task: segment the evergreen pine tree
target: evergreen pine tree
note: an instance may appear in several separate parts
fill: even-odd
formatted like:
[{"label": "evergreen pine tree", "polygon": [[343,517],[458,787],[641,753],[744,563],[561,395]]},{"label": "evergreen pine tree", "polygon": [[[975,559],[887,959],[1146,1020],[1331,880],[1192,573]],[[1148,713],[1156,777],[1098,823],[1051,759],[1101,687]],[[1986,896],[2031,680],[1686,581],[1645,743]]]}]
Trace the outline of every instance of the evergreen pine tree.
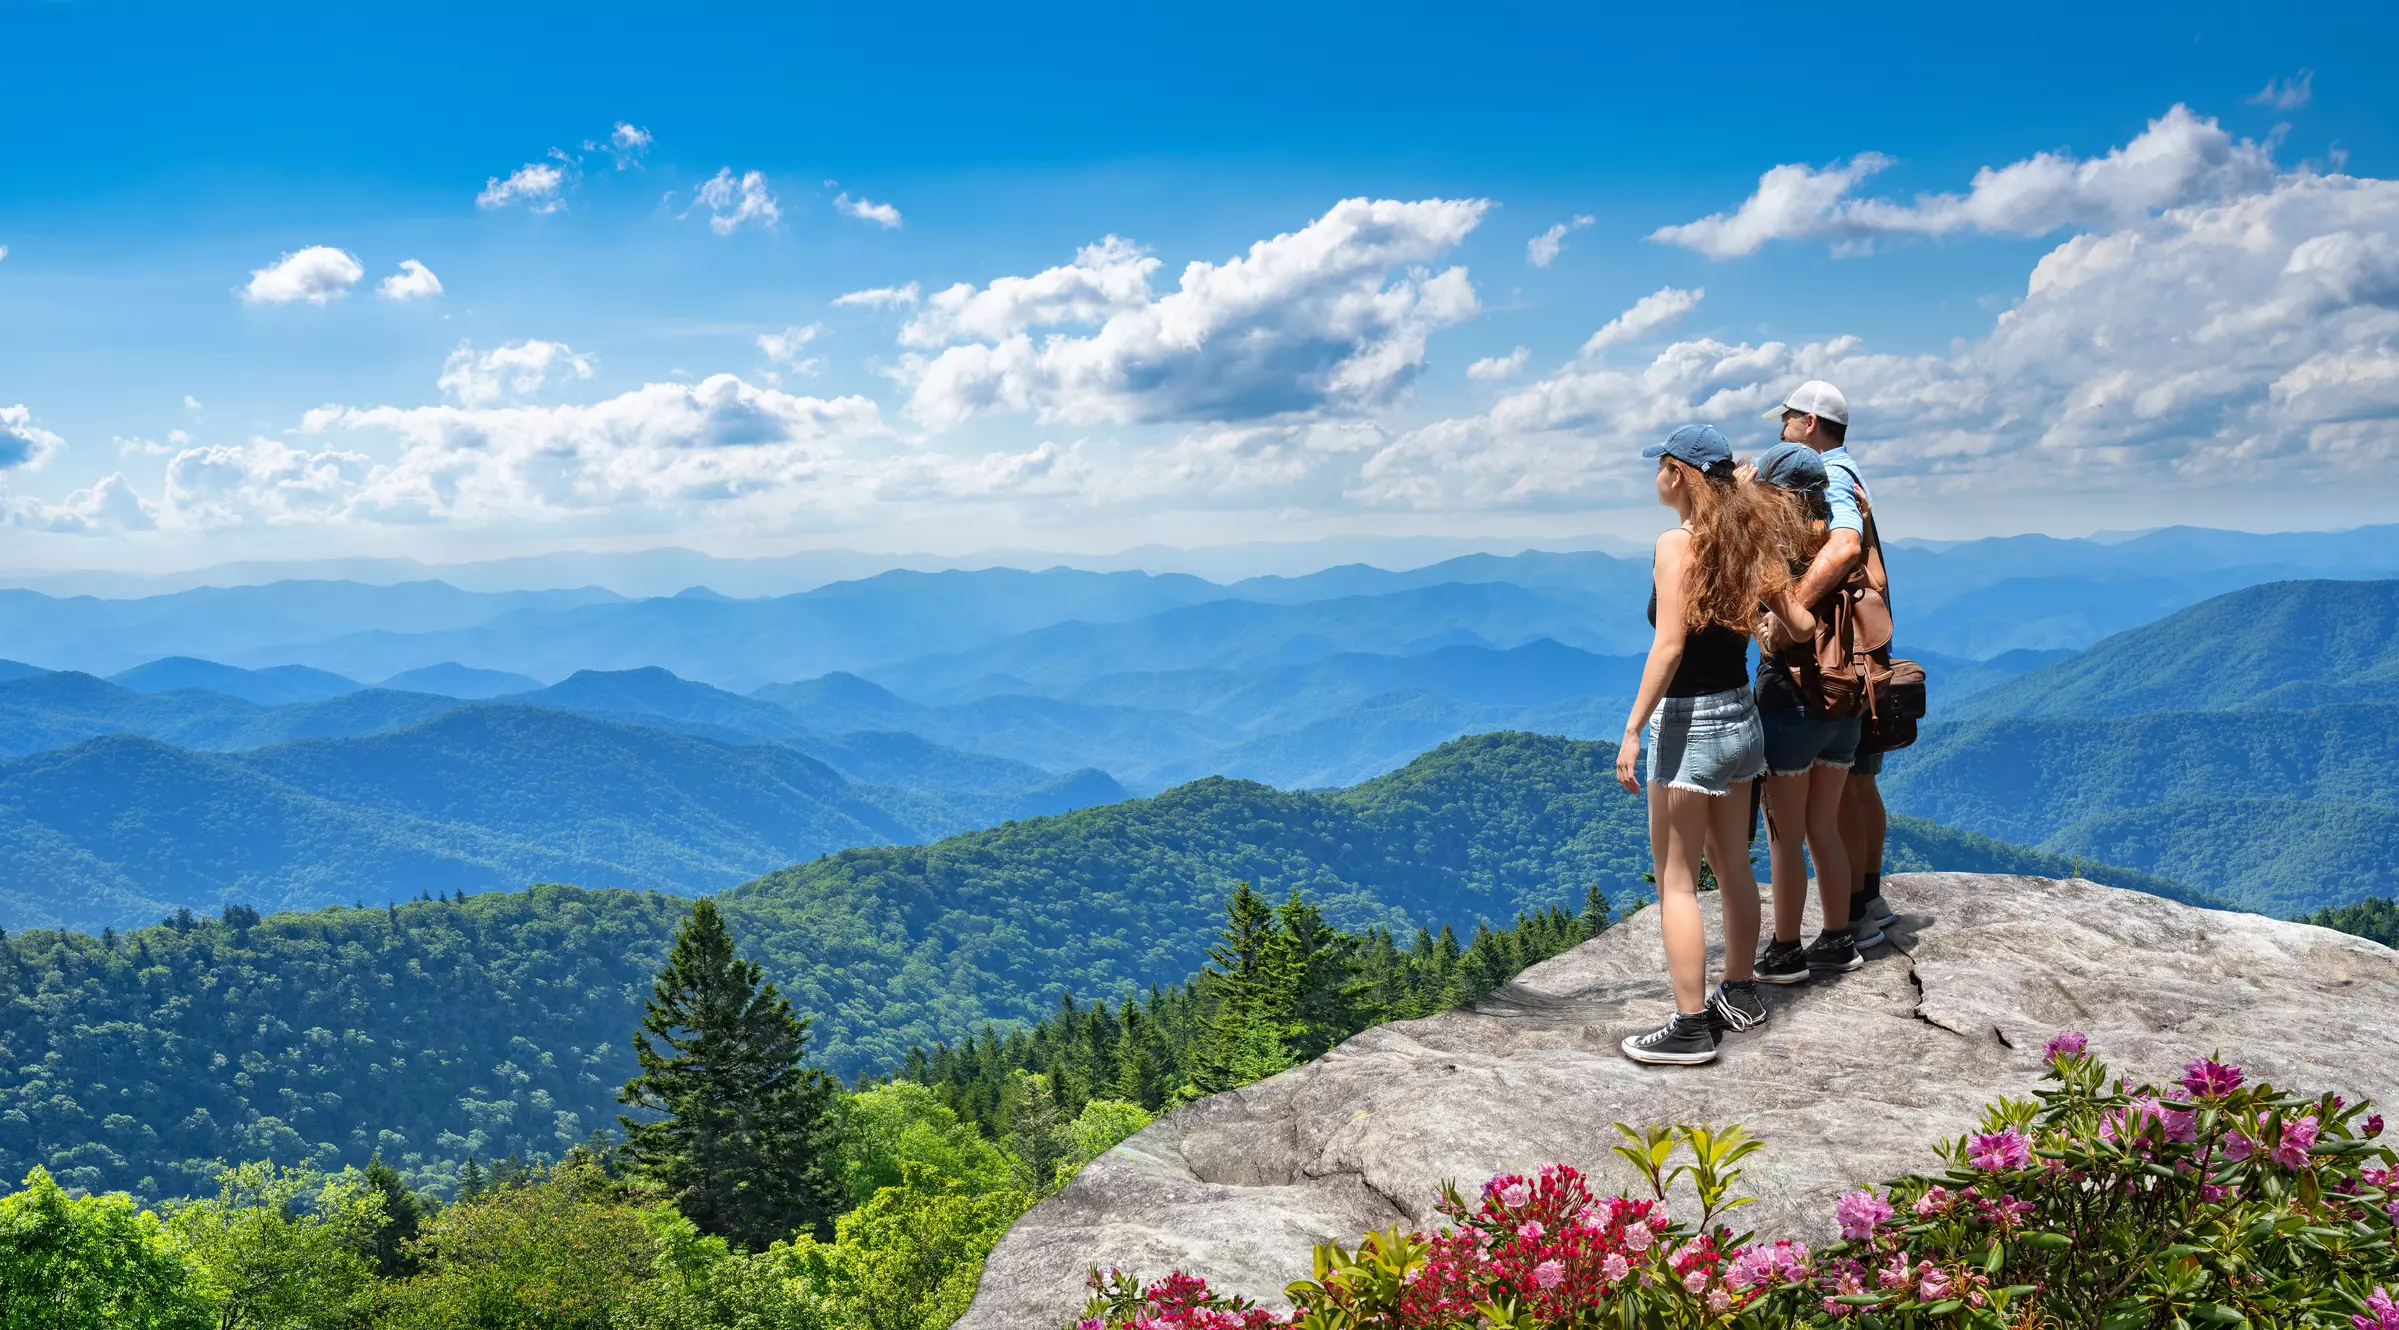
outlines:
[{"label": "evergreen pine tree", "polygon": [[483,1171],[470,1150],[466,1155],[458,1171],[455,1195],[457,1200],[462,1203],[474,1201],[484,1192],[486,1183]]},{"label": "evergreen pine tree", "polygon": [[1280,931],[1273,907],[1246,882],[1239,882],[1227,905],[1227,920],[1209,954],[1211,968],[1203,972],[1214,1008],[1198,1038],[1188,1079],[1194,1092],[1204,1095],[1250,1082],[1261,1060],[1263,1035],[1280,1044],[1282,1031],[1262,1029],[1272,1021],[1272,1012],[1263,1009],[1272,998],[1275,980],[1272,970],[1280,956]]},{"label": "evergreen pine tree", "polygon": [[1607,899],[1599,885],[1595,883],[1588,887],[1584,909],[1579,920],[1585,939],[1596,937],[1611,924],[1611,911]]},{"label": "evergreen pine tree", "polygon": [[640,1073],[622,1087],[619,1102],[662,1115],[651,1121],[620,1117],[627,1134],[624,1152],[628,1172],[653,1179],[698,1228],[756,1250],[801,1230],[823,1231],[839,1194],[821,1159],[831,1146],[829,1112],[835,1086],[822,1070],[803,1066],[808,1027],[755,964],[735,957],[731,933],[711,901],[696,902],[658,975],[634,1044]]},{"label": "evergreen pine tree", "polygon": [[373,1236],[371,1256],[381,1276],[388,1279],[404,1277],[414,1272],[415,1262],[403,1244],[419,1235],[424,1208],[415,1194],[377,1152],[371,1157],[365,1172],[366,1181],[382,1195],[384,1216]]},{"label": "evergreen pine tree", "polygon": [[1321,911],[1294,891],[1278,913],[1282,930],[1279,984],[1272,1015],[1287,1022],[1285,1041],[1294,1061],[1312,1060],[1364,1025],[1359,1010],[1362,987],[1355,983],[1357,939],[1329,927]]},{"label": "evergreen pine tree", "polygon": [[1004,1145],[1010,1157],[1014,1186],[1035,1195],[1047,1195],[1054,1186],[1057,1167],[1068,1158],[1069,1146],[1064,1129],[1069,1119],[1058,1102],[1048,1076],[1019,1071],[1011,1079]]}]

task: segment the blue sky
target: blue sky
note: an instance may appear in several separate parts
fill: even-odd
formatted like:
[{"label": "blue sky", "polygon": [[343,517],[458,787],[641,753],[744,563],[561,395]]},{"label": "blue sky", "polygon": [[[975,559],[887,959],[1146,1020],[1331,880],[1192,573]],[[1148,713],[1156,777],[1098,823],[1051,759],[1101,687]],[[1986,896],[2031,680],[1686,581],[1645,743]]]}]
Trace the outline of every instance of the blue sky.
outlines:
[{"label": "blue sky", "polygon": [[[810,547],[1091,549],[1366,533],[1549,537],[1653,530],[1636,447],[1681,419],[1714,418],[1759,444],[1758,410],[1799,378],[1822,373],[1858,399],[1857,441],[1896,530],[1942,535],[2202,522],[2264,530],[2385,519],[2399,461],[2399,94],[2377,61],[2399,29],[2388,7],[2021,7],[1955,16],[1908,5],[1793,18],[1787,6],[1611,12],[1553,6],[1044,7],[243,6],[230,18],[184,6],[0,1],[13,87],[0,121],[0,566],[176,567],[235,558],[406,552],[428,560],[673,542],[731,555]],[[846,293],[914,288],[913,303],[833,304]],[[1566,226],[1546,264],[1527,242]]]}]

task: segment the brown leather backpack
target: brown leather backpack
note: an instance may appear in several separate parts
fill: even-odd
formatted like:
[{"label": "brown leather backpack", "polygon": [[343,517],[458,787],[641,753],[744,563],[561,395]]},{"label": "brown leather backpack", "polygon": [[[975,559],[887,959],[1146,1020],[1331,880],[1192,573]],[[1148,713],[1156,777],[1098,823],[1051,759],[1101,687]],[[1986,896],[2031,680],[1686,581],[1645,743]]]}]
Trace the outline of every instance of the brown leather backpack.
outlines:
[{"label": "brown leather backpack", "polygon": [[1926,713],[1925,673],[1916,662],[1888,656],[1894,628],[1888,600],[1889,578],[1870,503],[1861,492],[1859,500],[1865,526],[1865,556],[1843,584],[1819,606],[1814,640],[1787,648],[1781,654],[1810,718],[1818,719],[1862,716],[1866,724],[1860,752],[1879,752],[1909,746],[1916,738],[1916,721]]}]

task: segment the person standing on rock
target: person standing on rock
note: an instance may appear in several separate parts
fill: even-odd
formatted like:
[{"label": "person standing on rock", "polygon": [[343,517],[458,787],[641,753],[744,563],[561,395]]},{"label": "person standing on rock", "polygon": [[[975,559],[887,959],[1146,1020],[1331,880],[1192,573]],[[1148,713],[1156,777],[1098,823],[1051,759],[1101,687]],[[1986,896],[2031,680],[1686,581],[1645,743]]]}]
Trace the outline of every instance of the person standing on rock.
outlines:
[{"label": "person standing on rock", "polygon": [[[1746,800],[1729,797],[1765,770],[1764,740],[1747,673],[1748,632],[1761,603],[1775,600],[1789,581],[1753,487],[1738,480],[1729,441],[1711,425],[1685,425],[1642,454],[1657,461],[1655,493],[1680,521],[1656,540],[1650,618],[1656,631],[1618,751],[1616,777],[1628,792],[1641,792],[1635,761],[1647,742],[1647,794],[1653,865],[1675,1011],[1662,1027],[1623,1039],[1623,1054],[1643,1064],[1699,1064],[1714,1060],[1718,1051],[1712,1011],[1734,1028],[1748,1028],[1765,1018],[1751,979],[1761,917],[1757,886],[1749,864]],[[1703,851],[1718,880],[1726,938],[1725,984],[1712,995],[1706,990],[1706,941],[1697,895]]]},{"label": "person standing on rock", "polygon": [[[1760,654],[1755,691],[1766,740],[1773,936],[1755,971],[1759,983],[1804,984],[1815,974],[1848,972],[1863,965],[1850,932],[1851,879],[1842,828],[1843,798],[1862,732],[1861,716],[1812,716],[1786,662],[1774,651]],[[1753,472],[1783,520],[1781,542],[1791,558],[1794,581],[1803,578],[1829,537],[1828,472],[1819,454],[1801,442],[1777,442],[1757,459]],[[1759,631],[1760,641],[1812,637],[1823,602],[1807,603],[1810,619],[1790,623],[1769,611]],[[1803,948],[1800,941],[1811,856],[1814,862],[1823,920],[1819,938]]]},{"label": "person standing on rock", "polygon": [[[1801,606],[1814,606],[1842,584],[1865,562],[1866,512],[1872,500],[1857,463],[1845,447],[1850,411],[1843,393],[1829,382],[1810,379],[1764,415],[1781,423],[1781,440],[1806,446],[1821,458],[1828,480],[1824,496],[1829,513],[1827,538],[1789,598]],[[1887,818],[1878,785],[1882,753],[1858,753],[1844,784],[1840,817],[1842,849],[1851,885],[1848,917],[1854,947],[1871,947],[1885,940],[1881,925],[1894,917],[1881,895],[1880,882]],[[1769,652],[1791,644],[1796,637],[1760,642]]]}]

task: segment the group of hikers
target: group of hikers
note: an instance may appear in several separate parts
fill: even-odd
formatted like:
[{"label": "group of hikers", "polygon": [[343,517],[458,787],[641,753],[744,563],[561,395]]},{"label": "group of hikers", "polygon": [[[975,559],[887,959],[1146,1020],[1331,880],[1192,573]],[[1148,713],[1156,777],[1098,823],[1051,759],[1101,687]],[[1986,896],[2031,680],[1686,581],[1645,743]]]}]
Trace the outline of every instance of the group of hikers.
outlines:
[{"label": "group of hikers", "polygon": [[[1908,706],[1921,715],[1921,685],[1894,691],[1884,573],[1867,486],[1845,445],[1850,415],[1843,393],[1827,382],[1810,380],[1766,415],[1780,423],[1780,440],[1744,464],[1713,425],[1686,425],[1642,453],[1657,460],[1656,495],[1681,521],[1656,541],[1650,619],[1656,631],[1617,757],[1617,780],[1638,794],[1637,756],[1646,750],[1649,826],[1674,1013],[1661,1027],[1623,1039],[1623,1054],[1643,1064],[1699,1064],[1715,1060],[1721,1038],[1767,1021],[1757,984],[1801,984],[1858,969],[1892,916],[1879,887],[1886,819],[1877,783],[1884,751],[1914,737]],[[1725,944],[1723,978],[1711,992],[1706,988],[1706,943],[1698,898],[1703,858],[1719,886]],[[1749,855],[1761,807],[1770,837],[1772,932],[1760,952],[1761,902]],[[1816,939],[1800,943],[1811,858],[1822,919]],[[1754,687],[1746,658],[1753,638],[1760,648]]]}]

